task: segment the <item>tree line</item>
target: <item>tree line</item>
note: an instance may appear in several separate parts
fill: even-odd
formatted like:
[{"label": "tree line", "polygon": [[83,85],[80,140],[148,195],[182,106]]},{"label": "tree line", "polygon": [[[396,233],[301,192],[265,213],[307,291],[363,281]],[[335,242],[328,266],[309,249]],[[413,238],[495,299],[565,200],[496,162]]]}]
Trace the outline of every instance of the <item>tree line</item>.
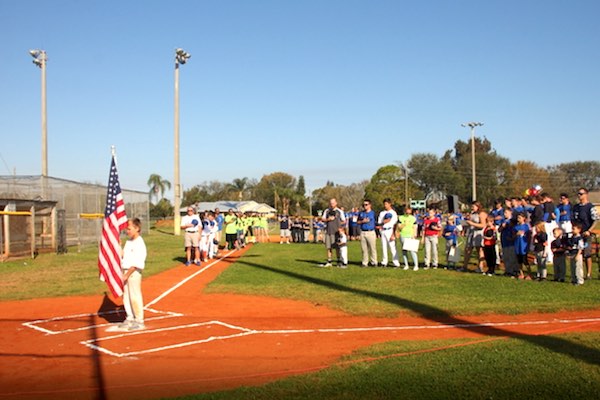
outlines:
[{"label": "tree line", "polygon": [[[375,205],[382,204],[384,198],[389,198],[397,205],[404,205],[407,199],[426,199],[433,203],[444,201],[447,195],[457,195],[462,203],[471,202],[471,142],[458,140],[452,149],[448,149],[440,156],[433,153],[414,153],[408,161],[380,167],[371,179],[347,185],[339,185],[329,180],[323,187],[306,194],[305,180],[301,174],[298,178],[284,172],[275,172],[265,175],[259,180],[244,177],[235,179],[231,182],[211,181],[198,184],[183,191],[182,206],[203,201],[236,200],[252,200],[273,206],[280,212],[305,215],[310,211],[315,213],[326,208],[330,198],[335,197],[341,205],[347,208],[358,206],[363,198],[370,198]],[[484,137],[475,139],[475,148],[477,199],[488,206],[498,197],[521,196],[528,187],[538,184],[555,198],[562,192],[573,194],[581,186],[597,191],[600,187],[600,161],[578,161],[542,167],[531,161],[519,161],[512,163],[494,150],[490,141]],[[172,207],[164,195],[165,190],[170,188],[170,183],[156,174],[152,174],[148,181],[150,200],[155,199],[151,207],[151,216],[164,217],[172,215]]]}]

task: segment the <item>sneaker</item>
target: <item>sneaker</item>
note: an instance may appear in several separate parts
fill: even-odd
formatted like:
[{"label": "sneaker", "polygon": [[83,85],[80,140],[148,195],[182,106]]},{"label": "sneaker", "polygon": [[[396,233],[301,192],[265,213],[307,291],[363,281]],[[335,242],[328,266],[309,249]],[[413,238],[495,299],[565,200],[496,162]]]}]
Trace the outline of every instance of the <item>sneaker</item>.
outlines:
[{"label": "sneaker", "polygon": [[129,330],[133,323],[133,321],[126,320],[116,326],[120,330]]},{"label": "sneaker", "polygon": [[328,262],[318,265],[321,267],[332,267],[332,264],[329,260]]},{"label": "sneaker", "polygon": [[134,322],[129,326],[128,331],[132,331],[141,330],[145,329],[145,325],[144,323]]},{"label": "sneaker", "polygon": [[409,270],[409,266],[407,265],[405,266],[404,266],[403,270]]},{"label": "sneaker", "polygon": [[186,261],[185,264],[185,266],[190,266],[191,265],[190,261]]},{"label": "sneaker", "polygon": [[417,267],[416,265],[413,269],[413,271],[418,271],[419,269],[418,265]]},{"label": "sneaker", "polygon": [[387,267],[387,263],[380,263],[379,266],[384,268]]},{"label": "sneaker", "polygon": [[494,274],[490,272],[486,273],[486,275],[490,277],[494,276]]},{"label": "sneaker", "polygon": [[438,268],[438,266],[433,266],[432,269],[434,269],[434,270]]},{"label": "sneaker", "polygon": [[201,261],[198,260],[193,263],[197,266],[200,266],[201,265]]},{"label": "sneaker", "polygon": [[427,266],[426,266],[422,269],[427,270],[431,267]]},{"label": "sneaker", "polygon": [[378,264],[376,263],[370,263],[369,265],[372,267],[377,267]]},{"label": "sneaker", "polygon": [[345,269],[349,268],[348,267],[348,264],[341,264],[340,268]]},{"label": "sneaker", "polygon": [[361,267],[364,268],[368,266],[368,264],[361,264]]}]

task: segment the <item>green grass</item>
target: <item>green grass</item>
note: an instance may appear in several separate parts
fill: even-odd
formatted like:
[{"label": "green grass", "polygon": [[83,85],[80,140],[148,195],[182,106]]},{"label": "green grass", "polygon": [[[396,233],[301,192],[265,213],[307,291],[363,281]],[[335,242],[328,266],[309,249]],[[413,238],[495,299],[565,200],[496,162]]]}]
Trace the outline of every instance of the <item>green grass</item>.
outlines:
[{"label": "green grass", "polygon": [[[230,292],[242,294],[253,294],[309,301],[357,315],[392,316],[402,313],[431,316],[482,314],[487,312],[513,314],[537,311],[542,312],[596,308],[600,302],[600,282],[596,279],[578,287],[565,283],[526,281],[519,281],[502,277],[486,277],[478,274],[439,270],[416,271],[386,268],[359,268],[356,263],[345,270],[337,268],[318,268],[317,264],[325,259],[325,247],[318,244],[261,244],[251,248],[244,257],[223,273],[205,289],[209,292]],[[359,243],[354,242],[349,245],[349,260],[360,260]]]},{"label": "green grass", "polygon": [[[424,349],[434,349],[462,343],[467,344],[474,339],[413,342],[391,342],[360,350],[345,360],[355,360],[359,362],[334,366],[320,372],[287,378],[258,387],[244,387],[234,390],[181,397],[176,399],[218,400],[223,399],[371,399],[444,399],[457,398],[480,399],[587,399],[596,398],[600,389],[600,333],[579,333],[566,335],[527,337],[504,339],[424,353],[395,356]],[[372,361],[360,362],[366,357],[383,357],[390,357]]]},{"label": "green grass", "polygon": [[[108,290],[106,284],[98,279],[98,268],[97,264],[98,252],[97,246],[85,246],[79,253],[77,247],[73,247],[65,254],[41,254],[34,259],[19,259],[0,263],[0,301],[78,295],[101,294]],[[177,256],[183,256],[183,239],[162,231],[151,229],[148,235],[143,235],[148,251],[145,276],[150,276],[171,268],[177,264]]]}]

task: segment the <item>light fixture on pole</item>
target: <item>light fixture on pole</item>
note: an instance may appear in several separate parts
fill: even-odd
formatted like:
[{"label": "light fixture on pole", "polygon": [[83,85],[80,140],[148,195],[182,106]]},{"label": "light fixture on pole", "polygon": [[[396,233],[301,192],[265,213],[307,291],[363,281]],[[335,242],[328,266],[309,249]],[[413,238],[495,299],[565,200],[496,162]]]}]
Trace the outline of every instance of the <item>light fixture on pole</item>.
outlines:
[{"label": "light fixture on pole", "polygon": [[180,235],[181,231],[181,218],[180,214],[181,190],[180,180],[179,141],[179,64],[184,65],[191,56],[191,55],[180,48],[175,49],[175,65],[174,108],[174,235]]},{"label": "light fixture on pole", "polygon": [[47,148],[47,119],[46,96],[46,68],[47,56],[44,50],[33,49],[28,52],[34,58],[33,63],[41,69],[41,119],[42,141],[42,176],[46,177],[48,175]]},{"label": "light fixture on pole", "polygon": [[480,122],[469,122],[461,124],[462,127],[469,127],[471,132],[471,145],[472,167],[472,201],[476,201],[476,173],[475,152],[475,139],[474,141],[475,133],[475,128],[484,124]]}]

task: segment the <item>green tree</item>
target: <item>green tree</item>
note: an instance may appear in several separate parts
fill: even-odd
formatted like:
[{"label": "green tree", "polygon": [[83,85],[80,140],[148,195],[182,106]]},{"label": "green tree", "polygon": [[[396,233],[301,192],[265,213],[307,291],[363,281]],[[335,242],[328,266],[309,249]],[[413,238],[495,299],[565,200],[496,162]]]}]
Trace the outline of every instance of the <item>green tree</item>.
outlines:
[{"label": "green tree", "polygon": [[246,196],[247,198],[246,194],[249,193],[253,186],[252,182],[249,178],[246,177],[242,178],[235,178],[229,186],[230,191],[232,191],[234,196],[237,197],[237,201],[243,201]]},{"label": "green tree", "polygon": [[[396,165],[387,165],[378,169],[364,188],[364,197],[370,199],[375,209],[382,209],[384,198],[390,198],[393,204],[397,207],[405,203],[405,183],[406,175],[404,169]],[[418,198],[421,194],[415,185],[409,180],[409,193],[414,198]]]},{"label": "green tree", "polygon": [[[506,158],[498,155],[487,138],[481,138],[475,137],[475,148],[476,176],[477,200],[487,207],[492,204],[494,199],[508,191],[510,184],[511,162]],[[470,200],[472,196],[472,162],[471,143],[459,140],[455,144],[453,150],[448,150],[441,159],[450,163],[458,177],[446,187],[448,193],[456,193],[461,200]]]},{"label": "green tree", "polygon": [[150,201],[154,197],[158,202],[159,198],[159,193],[161,200],[164,196],[165,191],[171,188],[171,184],[168,180],[164,179],[158,174],[151,174],[147,182],[147,183],[150,188],[149,195]]},{"label": "green tree", "polygon": [[551,175],[554,181],[559,183],[558,191],[574,194],[580,187],[584,187],[592,191],[600,189],[600,162],[596,161],[577,161],[575,162],[564,163],[549,167],[548,171]]},{"label": "green tree", "polygon": [[259,182],[255,185],[252,191],[254,200],[258,202],[262,202],[270,205],[274,207],[280,212],[289,212],[290,204],[295,204],[300,198],[296,192],[296,188],[297,184],[296,180],[293,176],[283,172],[274,172],[263,176]]},{"label": "green tree", "polygon": [[163,219],[173,215],[174,209],[172,205],[169,200],[163,198],[155,204],[151,204],[149,212],[151,218],[158,218]]}]

